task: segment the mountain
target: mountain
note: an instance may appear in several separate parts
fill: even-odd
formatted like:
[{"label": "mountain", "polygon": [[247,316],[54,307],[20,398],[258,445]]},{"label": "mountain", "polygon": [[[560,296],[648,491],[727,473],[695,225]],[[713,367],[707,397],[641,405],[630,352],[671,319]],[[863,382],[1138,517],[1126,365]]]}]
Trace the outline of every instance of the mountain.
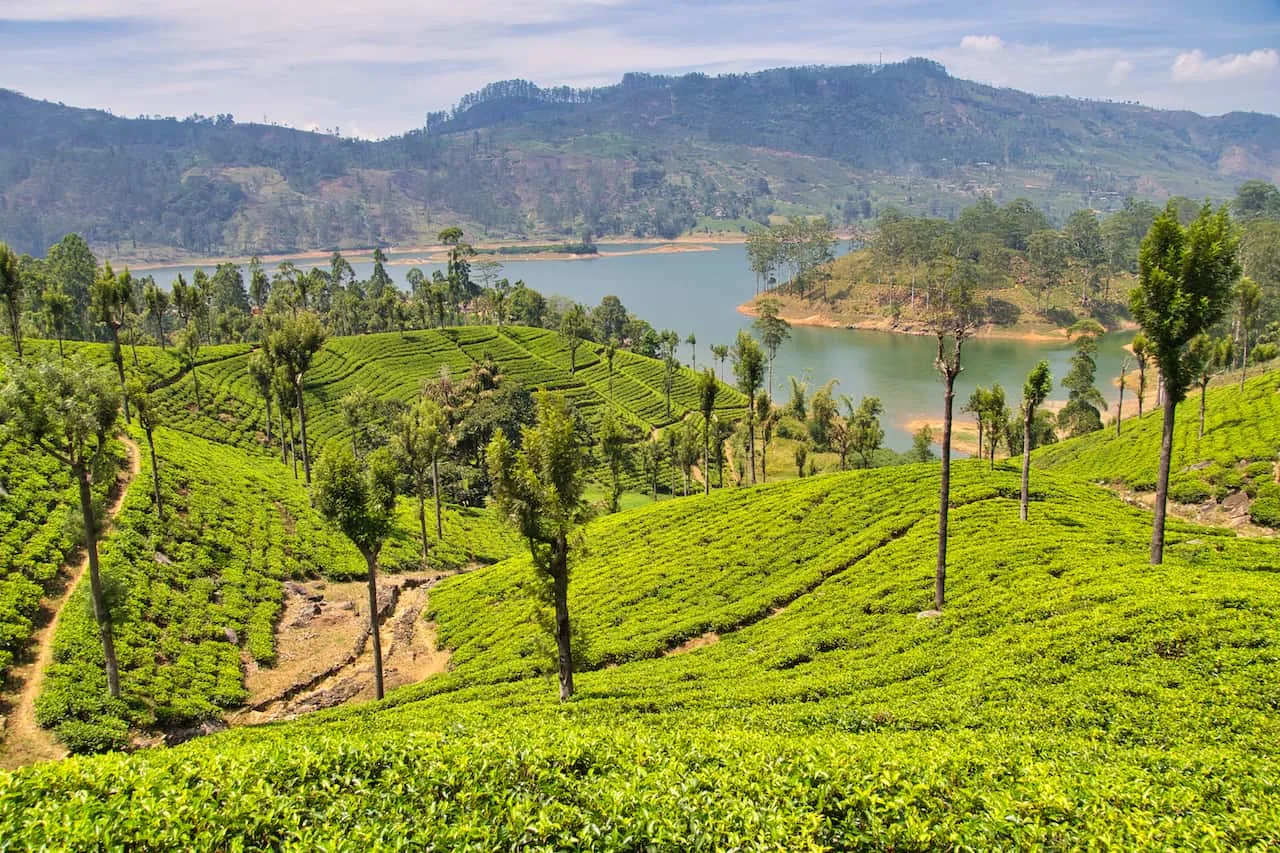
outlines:
[{"label": "mountain", "polygon": [[581,233],[671,237],[697,227],[735,230],[773,215],[820,213],[851,226],[889,205],[946,217],[984,193],[1006,200],[1023,194],[1057,218],[1082,205],[1110,211],[1127,195],[1225,198],[1245,179],[1280,180],[1280,118],[1247,112],[1210,117],[1123,104],[1038,96],[957,79],[931,60],[915,59],[883,66],[783,68],[743,75],[669,77],[628,73],[618,85],[587,90],[543,89],[523,81],[498,82],[464,98],[450,112],[429,114],[424,128],[377,142],[233,121],[232,116],[131,119],[39,101],[0,89],[0,124],[13,130],[0,139],[0,236],[23,251],[39,253],[68,231],[79,231],[102,250],[127,255],[246,253],[426,242],[444,225],[461,224],[472,238],[509,239]]}]

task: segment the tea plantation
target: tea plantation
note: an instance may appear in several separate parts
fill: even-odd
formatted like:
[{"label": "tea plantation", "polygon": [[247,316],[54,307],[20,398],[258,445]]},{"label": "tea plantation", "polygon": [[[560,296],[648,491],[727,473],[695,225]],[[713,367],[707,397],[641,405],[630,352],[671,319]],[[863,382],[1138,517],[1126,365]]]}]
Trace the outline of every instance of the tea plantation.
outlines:
[{"label": "tea plantation", "polygon": [[[1036,474],[1030,523],[1017,524],[1016,471],[956,465],[950,597],[943,616],[919,618],[930,599],[937,467],[921,465],[829,476],[660,504],[589,524],[571,592],[584,668],[575,700],[562,707],[554,693],[523,556],[446,581],[431,597],[442,638],[456,649],[454,671],[395,693],[380,705],[342,709],[286,724],[216,735],[176,749],[72,760],[0,777],[0,836],[22,846],[342,849],[348,848],[882,849],[1056,847],[1263,849],[1280,834],[1280,693],[1275,684],[1280,555],[1274,543],[1175,522],[1163,567],[1146,563],[1149,516],[1092,485],[1051,473]],[[716,630],[719,642],[673,655],[681,639]]]},{"label": "tea plantation", "polygon": [[[431,588],[429,617],[452,656],[450,670],[373,703],[203,738],[176,748],[77,758],[0,775],[0,849],[793,849],[1272,849],[1280,839],[1280,542],[1171,520],[1164,565],[1149,565],[1150,515],[1097,483],[1143,488],[1154,478],[1160,416],[1153,414],[1110,431],[1037,451],[1029,522],[1018,522],[1018,470],[959,461],[953,470],[948,600],[942,614],[931,614],[939,466],[929,463],[822,476],[653,504],[595,520],[585,526],[569,589],[578,672],[574,700],[557,703],[550,608],[523,543],[489,510],[449,509],[433,556],[443,567],[488,563]],[[122,744],[129,728],[203,720],[244,702],[243,660],[271,663],[284,578],[361,576],[360,556],[311,509],[305,487],[258,441],[263,413],[240,350],[221,353],[198,369],[209,400],[197,414],[186,379],[154,354],[155,385],[171,427],[156,432],[167,521],[156,522],[147,459],[102,550],[120,652],[124,700],[107,704],[84,589],[66,608],[38,715],[67,742],[85,751]],[[332,340],[317,358],[307,383],[313,436],[321,443],[347,439],[336,402],[355,386],[405,400],[444,365],[461,372],[488,353],[511,375],[570,394],[589,423],[612,401],[637,430],[666,423],[660,363],[618,354],[611,389],[603,356],[584,343],[572,378],[559,337],[538,330],[469,328]],[[1265,508],[1280,440],[1275,413],[1278,372],[1210,391],[1207,435],[1196,441],[1195,397],[1181,409],[1174,457],[1177,480],[1203,482],[1211,495],[1244,492]],[[417,565],[416,507],[403,500],[397,530],[382,557],[389,569]],[[672,394],[673,419],[697,405],[692,375],[678,374]],[[744,402],[725,390],[720,401],[730,410]]]},{"label": "tea plantation", "polygon": [[[1170,499],[1178,503],[1195,504],[1224,499],[1234,492],[1245,492],[1252,502],[1251,513],[1256,524],[1280,529],[1280,372],[1274,371],[1248,379],[1242,392],[1234,376],[1207,391],[1205,433],[1199,437],[1199,394],[1195,392],[1178,406],[1170,479]],[[1155,490],[1162,428],[1161,411],[1151,411],[1139,419],[1125,422],[1119,438],[1109,429],[1035,451],[1034,464],[1091,481],[1120,485],[1139,492]]]},{"label": "tea plantation", "polygon": [[[671,416],[667,418],[663,386],[664,368],[660,361],[624,351],[615,354],[611,394],[609,372],[600,344],[583,341],[576,355],[576,373],[572,374],[564,337],[554,332],[535,328],[479,326],[341,337],[329,340],[306,375],[309,435],[316,448],[348,437],[340,402],[345,395],[360,387],[383,399],[409,402],[420,393],[424,381],[434,379],[446,368],[456,382],[486,356],[497,363],[502,376],[531,390],[545,388],[566,394],[590,426],[597,426],[605,408],[612,405],[624,421],[645,434],[698,410],[696,375],[686,367],[675,370],[671,394]],[[255,447],[266,428],[264,403],[248,377],[246,351],[200,368],[201,390],[211,396],[207,411],[195,412],[188,380],[166,386],[162,394],[166,419],[175,427],[227,444]],[[716,411],[733,419],[741,416],[746,400],[738,391],[722,385],[717,400]]]}]

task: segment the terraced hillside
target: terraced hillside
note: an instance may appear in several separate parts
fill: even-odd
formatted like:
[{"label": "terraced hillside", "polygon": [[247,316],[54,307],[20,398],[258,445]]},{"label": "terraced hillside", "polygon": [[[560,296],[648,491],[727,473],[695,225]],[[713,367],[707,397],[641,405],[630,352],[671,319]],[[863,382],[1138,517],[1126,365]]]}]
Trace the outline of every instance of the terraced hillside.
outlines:
[{"label": "terraced hillside", "polygon": [[[1249,509],[1255,524],[1280,529],[1280,371],[1272,371],[1249,378],[1241,392],[1237,376],[1224,377],[1222,384],[1210,387],[1205,403],[1205,433],[1199,437],[1199,394],[1195,392],[1177,408],[1169,495],[1176,503],[1233,505]],[[1109,483],[1138,492],[1152,492],[1157,478],[1162,425],[1160,411],[1147,412],[1142,418],[1125,422],[1119,438],[1110,429],[1036,450],[1034,464],[1089,481]]]},{"label": "terraced hillside", "polygon": [[[79,545],[78,519],[78,497],[68,471],[46,456],[31,453],[8,441],[0,429],[0,682],[14,659],[23,656],[33,629],[33,620],[40,618],[41,597],[61,585],[60,569]],[[157,348],[139,348],[136,368],[129,353],[129,367],[153,382],[164,382],[182,369],[176,357]],[[117,446],[109,451],[110,463],[95,477],[95,499],[103,500],[125,455]],[[80,354],[106,366],[111,354],[107,346],[69,342],[64,345],[68,356]],[[32,358],[57,351],[54,342],[30,341],[27,350]],[[208,347],[202,360],[215,360],[244,347]],[[0,380],[3,376],[3,358],[13,355],[7,338],[0,346]]]},{"label": "terraced hillside", "polygon": [[1148,515],[1093,485],[1049,471],[1036,473],[1030,522],[1017,523],[1016,472],[963,461],[955,466],[950,596],[941,617],[920,618],[931,597],[937,467],[928,464],[854,472],[670,502],[594,522],[584,532],[590,554],[575,566],[570,598],[585,668],[572,703],[557,704],[528,592],[529,566],[522,556],[446,581],[432,593],[434,617],[454,653],[454,671],[395,693],[381,705],[349,708],[263,729],[233,731],[170,750],[82,759],[0,777],[0,836],[21,846],[356,847],[400,848],[863,849],[1066,847],[1262,849],[1280,835],[1280,793],[1273,771],[1280,749],[1280,695],[1275,688],[1280,552],[1275,543],[1174,521],[1163,567],[1147,565]]},{"label": "terraced hillside", "polygon": [[[529,389],[546,388],[564,393],[593,427],[611,403],[632,426],[646,431],[680,419],[697,409],[696,374],[684,367],[676,371],[671,397],[671,417],[666,417],[662,362],[622,351],[615,356],[612,395],[609,390],[609,371],[600,345],[584,341],[576,355],[576,374],[569,374],[570,360],[564,338],[552,331],[523,327],[461,327],[457,328],[332,338],[318,355],[306,381],[310,437],[319,446],[349,438],[338,402],[350,391],[362,387],[385,399],[407,402],[419,394],[424,381],[435,378],[446,368],[456,380],[486,356],[497,362],[502,374]],[[247,377],[247,352],[201,368],[200,385],[212,395],[212,410],[195,413],[186,381],[169,386],[164,402],[166,416],[176,427],[220,442],[242,446],[256,445],[258,433],[265,432],[265,410],[260,396]],[[724,385],[717,400],[717,411],[731,417],[740,416],[746,397]]]},{"label": "terraced hillside", "polygon": [[[287,580],[364,578],[365,562],[351,544],[321,520],[304,488],[274,459],[162,428],[156,435],[166,522],[158,522],[150,487],[150,461],[145,459],[139,486],[131,489],[101,550],[104,582],[111,591],[113,624],[124,698],[106,703],[100,644],[84,584],[72,594],[54,641],[54,659],[36,707],[37,720],[74,751],[127,747],[130,729],[165,731],[217,719],[246,702],[245,671],[249,663],[268,668],[276,661],[276,636]],[[520,543],[490,511],[451,509],[445,514],[445,538],[437,542],[431,530],[433,567],[438,571],[478,561],[494,562],[515,552]],[[403,501],[400,523],[384,553],[383,566],[389,570],[421,568],[416,519],[409,501]]]}]

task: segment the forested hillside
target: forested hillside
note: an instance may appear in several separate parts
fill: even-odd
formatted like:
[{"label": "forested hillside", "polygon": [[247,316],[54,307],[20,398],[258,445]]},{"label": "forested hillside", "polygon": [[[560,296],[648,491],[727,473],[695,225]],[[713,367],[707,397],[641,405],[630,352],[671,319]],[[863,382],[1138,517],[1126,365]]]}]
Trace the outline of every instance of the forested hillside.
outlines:
[{"label": "forested hillside", "polygon": [[1243,179],[1280,177],[1280,118],[1240,113],[1213,118],[1128,105],[1038,97],[952,78],[934,62],[914,60],[882,67],[794,68],[720,77],[627,75],[618,85],[587,91],[544,90],[520,81],[496,84],[463,99],[452,113],[431,115],[425,128],[377,143],[233,121],[232,116],[130,119],[26,99],[15,92],[0,92],[0,124],[12,129],[0,142],[0,233],[23,252],[41,253],[67,232],[81,231],[95,247],[121,253],[237,254],[426,242],[448,221],[489,239],[593,234],[670,237],[695,227],[738,228],[778,215],[821,214],[844,226],[873,218],[887,206],[947,217],[985,193],[1004,201],[1023,194],[1060,220],[1076,208],[1116,209],[1125,196],[1225,198]]}]

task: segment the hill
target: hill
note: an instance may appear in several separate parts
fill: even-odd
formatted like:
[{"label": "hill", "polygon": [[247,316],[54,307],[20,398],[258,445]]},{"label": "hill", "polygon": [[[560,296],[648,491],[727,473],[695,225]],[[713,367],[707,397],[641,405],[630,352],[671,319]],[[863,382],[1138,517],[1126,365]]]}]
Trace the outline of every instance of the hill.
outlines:
[{"label": "hill", "polygon": [[235,121],[229,116],[134,120],[32,100],[0,90],[0,124],[17,130],[0,141],[0,234],[22,251],[39,254],[67,232],[81,231],[94,245],[120,255],[242,254],[432,242],[442,224],[457,224],[488,239],[581,234],[671,237],[696,227],[734,230],[775,215],[826,214],[840,225],[855,225],[889,206],[946,216],[985,193],[1006,199],[1024,195],[1059,217],[1080,206],[1114,210],[1125,195],[1226,198],[1246,178],[1280,178],[1280,117],[1238,112],[1214,118],[1129,105],[1033,96],[950,77],[938,64],[920,59],[884,66],[784,68],[744,75],[665,77],[630,73],[617,85],[584,91],[542,89],[519,80],[500,83],[463,98],[452,112],[428,117],[427,127],[376,143]]},{"label": "hill", "polygon": [[[1176,503],[1205,515],[1229,516],[1229,521],[1240,525],[1247,521],[1269,528],[1280,528],[1280,374],[1274,371],[1249,378],[1242,389],[1237,385],[1238,375],[1225,376],[1220,384],[1210,387],[1205,400],[1205,425],[1203,437],[1199,433],[1200,394],[1194,393],[1178,407],[1171,464],[1170,497]],[[1160,410],[1152,410],[1140,418],[1125,422],[1120,437],[1107,430],[1036,450],[1033,464],[1084,480],[1108,484],[1136,493],[1144,500],[1155,489],[1162,429]]]},{"label": "hill", "polygon": [[[518,597],[527,576],[518,558],[445,582],[433,595],[434,616],[455,645],[455,672],[396,693],[385,703],[206,738],[176,749],[83,759],[0,775],[0,832],[20,844],[224,847],[340,843],[384,846],[701,849],[787,847],[791,849],[1076,846],[1239,848],[1264,845],[1280,830],[1280,794],[1269,780],[1276,755],[1273,610],[1280,602],[1274,544],[1174,522],[1165,566],[1146,564],[1147,515],[1090,486],[1050,473],[1037,473],[1031,523],[1017,525],[1016,473],[960,462],[956,467],[953,596],[941,618],[917,617],[929,600],[937,468],[925,465],[835,475],[673,502],[594,523],[585,533],[594,555],[576,569],[573,604],[588,653],[575,701],[557,705],[550,684],[524,661],[537,656],[534,618],[502,615],[498,633],[476,625],[476,613]],[[776,523],[768,546],[745,547],[738,517]],[[700,648],[680,647],[679,639],[713,628]],[[846,522],[849,509],[878,516],[871,526]],[[695,548],[713,561],[681,559]]]},{"label": "hill", "polygon": [[[77,750],[124,744],[128,728],[165,731],[220,717],[248,699],[244,681],[251,666],[275,662],[275,633],[285,601],[282,583],[310,579],[337,581],[363,576],[363,563],[351,545],[327,529],[311,506],[308,492],[268,443],[265,404],[247,374],[248,344],[203,347],[197,369],[203,405],[194,406],[194,376],[171,350],[141,345],[130,368],[149,383],[164,424],[157,434],[164,506],[178,519],[157,525],[146,486],[131,489],[102,553],[103,573],[125,603],[115,615],[125,687],[136,699],[131,705],[103,706],[96,634],[83,587],[75,592],[55,640],[55,663],[36,715]],[[409,403],[444,369],[459,380],[480,362],[495,363],[503,380],[530,390],[547,387],[569,396],[588,429],[596,430],[607,408],[614,411],[631,438],[623,482],[646,494],[650,487],[634,448],[656,428],[681,420],[697,405],[694,373],[682,368],[673,377],[671,417],[666,416],[662,363],[627,351],[615,354],[612,374],[596,343],[583,343],[572,375],[563,337],[547,330],[519,327],[462,327],[449,329],[332,338],[318,355],[306,383],[313,455],[354,438],[344,416],[344,397],[355,388],[371,389],[381,401]],[[23,452],[0,433],[0,519],[7,520],[0,542],[0,675],[27,651],[44,595],[60,586],[59,568],[79,544],[71,520],[77,497],[66,472],[43,456]],[[415,504],[402,497],[398,524],[382,555],[382,567],[390,572],[451,571],[505,559],[521,545],[493,509],[445,503],[442,537],[429,530],[430,566],[423,566]],[[66,352],[108,365],[109,345],[68,341]],[[716,413],[730,422],[739,415],[746,399],[722,386]],[[27,351],[36,357],[56,352],[51,342],[30,341]],[[105,493],[113,480],[103,471],[97,491]],[[150,483],[151,462],[145,458],[140,477]],[[596,478],[609,479],[600,462]]]}]

